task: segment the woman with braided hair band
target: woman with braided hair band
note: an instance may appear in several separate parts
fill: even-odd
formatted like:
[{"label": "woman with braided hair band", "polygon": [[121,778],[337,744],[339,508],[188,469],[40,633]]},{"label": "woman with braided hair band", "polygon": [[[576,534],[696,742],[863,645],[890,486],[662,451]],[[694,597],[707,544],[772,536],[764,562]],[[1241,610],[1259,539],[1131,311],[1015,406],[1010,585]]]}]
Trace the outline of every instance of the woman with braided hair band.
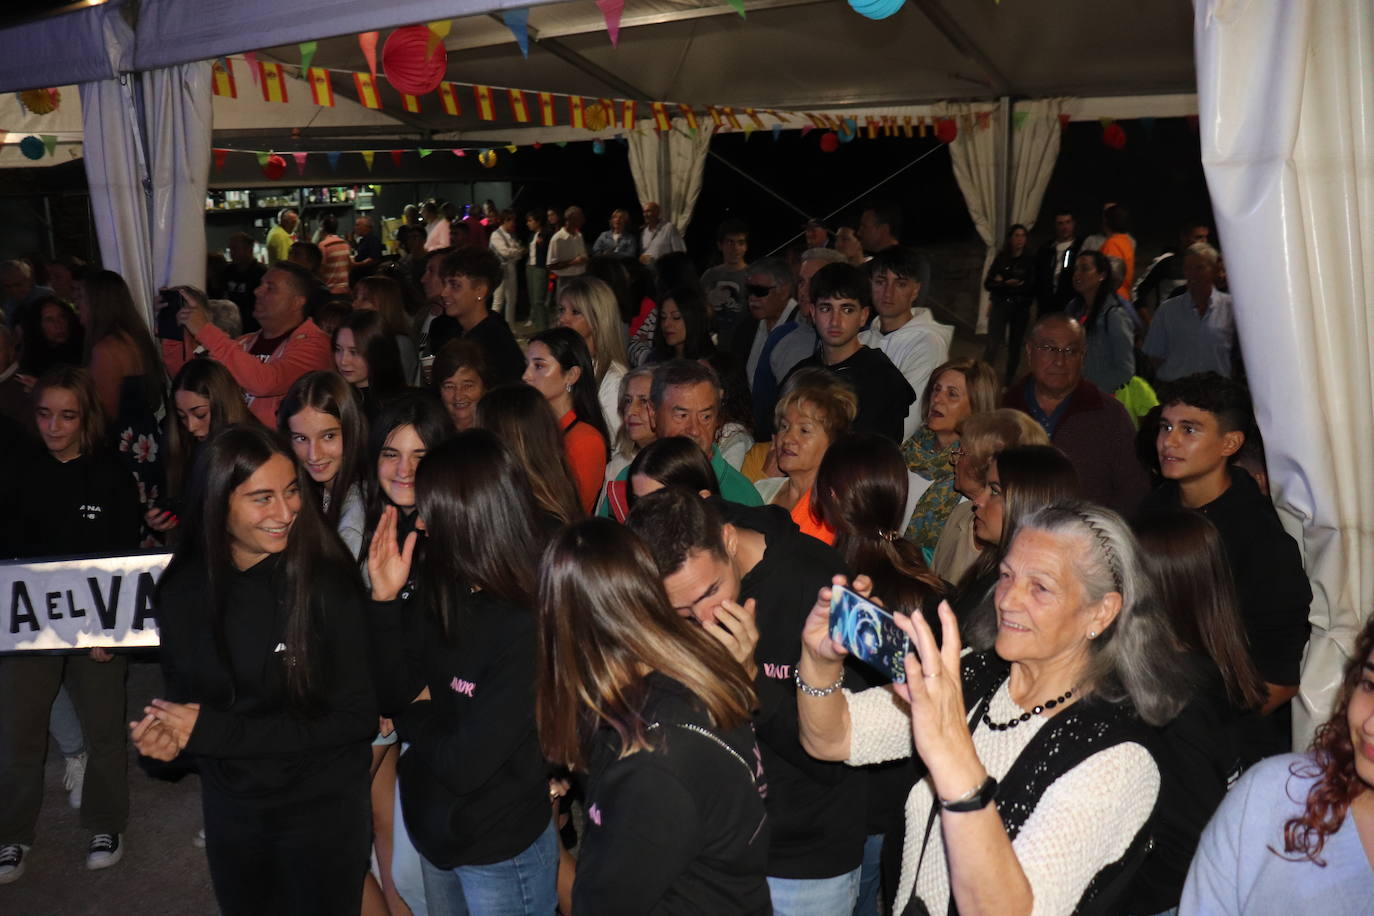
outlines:
[{"label": "woman with braided hair band", "polygon": [[[860,766],[917,754],[929,772],[908,795],[899,887],[892,912],[903,914],[1044,914],[1109,912],[1148,848],[1148,824],[1159,792],[1159,771],[1147,748],[1148,728],[1173,718],[1185,698],[1163,616],[1152,597],[1133,536],[1124,521],[1112,511],[1077,501],[1045,506],[1024,519],[1001,565],[994,603],[998,633],[992,651],[964,653],[956,620],[947,603],[940,604],[940,644],[923,616],[894,615],[911,640],[903,684],[840,692],[844,651],[828,634],[830,588],[822,589],[805,626],[797,683],[802,745],[814,757]],[[863,595],[872,585],[861,576],[854,586]]]}]

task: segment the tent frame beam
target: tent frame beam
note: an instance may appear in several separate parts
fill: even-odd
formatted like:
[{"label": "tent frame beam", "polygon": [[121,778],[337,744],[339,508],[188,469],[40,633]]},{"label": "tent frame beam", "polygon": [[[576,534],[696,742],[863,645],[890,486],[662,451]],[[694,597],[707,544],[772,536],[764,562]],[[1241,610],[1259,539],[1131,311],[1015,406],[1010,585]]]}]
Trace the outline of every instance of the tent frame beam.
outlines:
[{"label": "tent frame beam", "polygon": [[958,51],[966,56],[984,72],[990,83],[995,96],[1015,95],[1010,81],[975,40],[963,29],[938,0],[913,0],[914,4],[949,43]]}]

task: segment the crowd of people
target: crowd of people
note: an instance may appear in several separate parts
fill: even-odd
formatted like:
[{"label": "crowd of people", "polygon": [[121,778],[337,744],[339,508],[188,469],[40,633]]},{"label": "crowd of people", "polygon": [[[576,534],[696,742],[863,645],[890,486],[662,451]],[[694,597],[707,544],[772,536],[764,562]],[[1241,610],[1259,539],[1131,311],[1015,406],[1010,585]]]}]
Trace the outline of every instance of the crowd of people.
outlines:
[{"label": "crowd of people", "polygon": [[[1017,225],[986,276],[992,310],[983,358],[952,356],[953,331],[928,309],[929,260],[901,243],[901,211],[876,201],[851,228],[811,221],[787,255],[749,260],[749,227],[730,218],[716,232],[721,261],[701,273],[655,202],[636,232],[625,209],[587,246],[581,210],[492,211],[488,227],[430,200],[408,210],[397,256],[384,254],[364,219],[347,241],[327,219],[317,243],[296,239],[297,214],[284,211],[267,240],[271,263],[252,262],[253,238],[237,238],[211,287],[164,290],[156,304],[136,303],[119,274],[71,262],[0,264],[6,322],[0,334],[0,549],[16,559],[168,548],[156,599],[165,687],[136,723],[123,721],[127,657],[116,651],[0,658],[0,885],[20,879],[36,836],[48,734],[58,741],[95,870],[120,861],[129,817],[126,740],[155,766],[200,774],[206,856],[224,913],[603,914],[1214,913],[1360,911],[1368,899],[1363,837],[1374,824],[1374,629],[1363,633],[1332,717],[1306,755],[1287,754],[1312,594],[1298,548],[1273,511],[1218,252],[1191,222],[1174,249],[1138,273],[1125,207],[1105,207],[1100,237],[1081,238],[1069,212],[1037,252]],[[899,672],[872,668],[831,635],[831,605],[842,586],[885,607],[908,648]]]}]

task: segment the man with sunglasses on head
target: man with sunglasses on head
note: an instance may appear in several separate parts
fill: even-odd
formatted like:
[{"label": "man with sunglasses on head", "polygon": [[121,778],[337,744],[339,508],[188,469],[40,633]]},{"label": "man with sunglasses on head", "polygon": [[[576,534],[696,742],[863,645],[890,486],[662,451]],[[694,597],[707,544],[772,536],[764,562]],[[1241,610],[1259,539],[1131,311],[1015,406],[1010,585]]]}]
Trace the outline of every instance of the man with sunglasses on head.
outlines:
[{"label": "man with sunglasses on head", "polygon": [[793,295],[794,279],[790,267],[781,258],[767,258],[754,263],[745,270],[745,294],[748,312],[736,329],[729,347],[737,365],[743,367],[752,395],[756,439],[764,440],[771,436],[773,408],[778,398],[780,378],[772,370],[772,354],[778,343],[796,327],[798,304]]},{"label": "man with sunglasses on head", "polygon": [[1002,406],[1025,411],[1043,427],[1054,445],[1069,458],[1077,472],[1084,497],[1127,515],[1133,514],[1150,486],[1148,475],[1136,455],[1134,444],[1136,430],[1126,410],[1117,400],[1082,377],[1086,340],[1082,325],[1063,312],[1054,312],[1041,316],[1032,326],[1025,346],[1029,375],[1007,389]]}]

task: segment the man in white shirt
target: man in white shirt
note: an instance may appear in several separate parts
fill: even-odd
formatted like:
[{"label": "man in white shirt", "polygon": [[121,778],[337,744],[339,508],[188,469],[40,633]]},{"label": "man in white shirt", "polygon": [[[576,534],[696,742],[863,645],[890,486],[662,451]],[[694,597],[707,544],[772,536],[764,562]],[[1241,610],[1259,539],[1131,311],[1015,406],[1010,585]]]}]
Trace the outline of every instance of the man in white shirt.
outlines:
[{"label": "man in white shirt", "polygon": [[505,317],[508,325],[514,326],[518,289],[517,272],[526,250],[515,236],[516,216],[514,210],[506,209],[499,213],[499,225],[492,235],[488,246],[501,262],[503,280],[492,296],[491,308]]},{"label": "man in white shirt", "polygon": [[[576,206],[570,206],[565,210],[563,218],[564,224],[550,239],[547,258],[547,268],[560,279],[560,285],[563,278],[582,275],[585,271],[588,258],[585,241],[580,231],[585,221],[582,209]],[[557,303],[556,297],[552,307],[556,313]]]},{"label": "man in white shirt", "polygon": [[433,251],[450,246],[450,225],[448,220],[444,219],[436,202],[430,200],[423,204],[421,212],[426,231],[425,251]]},{"label": "man in white shirt", "polygon": [[1233,375],[1236,334],[1231,296],[1215,288],[1220,265],[1219,252],[1203,241],[1189,246],[1184,253],[1184,275],[1188,285],[1183,293],[1165,301],[1156,312],[1142,348],[1155,364],[1157,378],[1163,382],[1211,370],[1229,378]]},{"label": "man in white shirt", "polygon": [[929,274],[929,266],[923,257],[911,249],[894,246],[880,251],[867,264],[877,318],[858,338],[864,346],[881,350],[901,372],[917,395],[903,423],[903,441],[912,436],[920,425],[922,399],[932,371],[947,360],[954,327],[936,322],[929,309],[914,307]]},{"label": "man in white shirt", "polygon": [[643,205],[644,228],[641,232],[640,243],[640,261],[645,264],[651,264],[668,253],[686,251],[686,246],[676,227],[670,222],[662,220],[662,211],[659,203],[650,201]]}]

